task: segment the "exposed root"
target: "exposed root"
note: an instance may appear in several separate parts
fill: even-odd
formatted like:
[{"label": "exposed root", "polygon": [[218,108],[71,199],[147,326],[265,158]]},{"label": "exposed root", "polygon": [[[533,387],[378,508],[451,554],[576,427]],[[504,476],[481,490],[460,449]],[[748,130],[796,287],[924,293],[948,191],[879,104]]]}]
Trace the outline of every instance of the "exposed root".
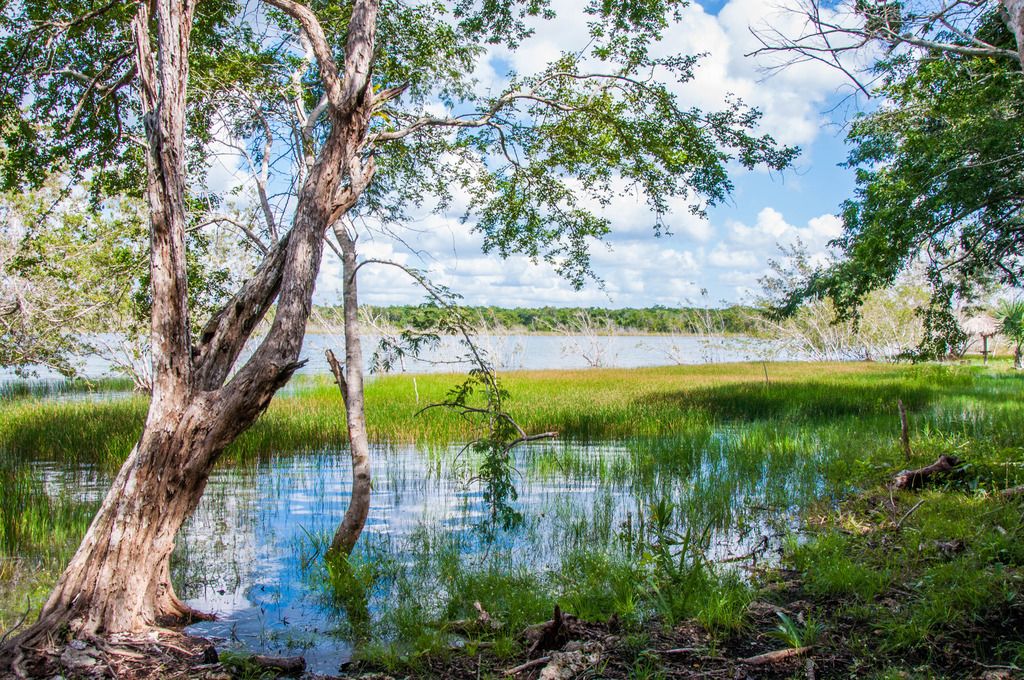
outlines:
[{"label": "exposed root", "polygon": [[[188,636],[176,631],[164,631],[155,628],[147,633],[135,634],[116,634],[104,636],[82,630],[74,631],[68,628],[66,617],[59,617],[65,620],[60,627],[38,628],[38,624],[10,642],[0,653],[0,677],[9,677],[5,672],[18,679],[49,677],[60,674],[75,677],[121,677],[145,679],[186,678],[196,677],[193,671],[199,665],[208,665],[217,661],[216,651],[207,640]],[[72,636],[59,641],[54,638],[53,632],[62,629]]]}]

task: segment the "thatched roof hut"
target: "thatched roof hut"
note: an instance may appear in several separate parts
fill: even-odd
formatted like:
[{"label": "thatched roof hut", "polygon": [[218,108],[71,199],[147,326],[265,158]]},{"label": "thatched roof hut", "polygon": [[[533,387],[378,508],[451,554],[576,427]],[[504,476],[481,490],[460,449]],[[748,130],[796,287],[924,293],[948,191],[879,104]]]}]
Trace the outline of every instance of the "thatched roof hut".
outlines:
[{"label": "thatched roof hut", "polygon": [[999,323],[991,316],[987,314],[979,314],[965,321],[962,325],[964,331],[972,335],[981,337],[982,341],[982,352],[984,363],[987,364],[989,357],[989,338],[994,337],[999,331]]},{"label": "thatched roof hut", "polygon": [[993,317],[987,314],[980,314],[966,320],[962,325],[964,332],[984,338],[995,336],[999,331],[999,324]]}]

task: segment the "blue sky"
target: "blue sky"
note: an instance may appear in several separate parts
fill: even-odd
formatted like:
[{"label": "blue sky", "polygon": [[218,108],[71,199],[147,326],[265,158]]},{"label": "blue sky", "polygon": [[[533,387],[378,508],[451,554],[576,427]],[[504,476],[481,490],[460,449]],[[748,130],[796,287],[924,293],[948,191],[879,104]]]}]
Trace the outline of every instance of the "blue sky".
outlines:
[{"label": "blue sky", "polygon": [[[804,64],[767,76],[763,69],[769,62],[743,56],[758,46],[749,28],[766,23],[783,27],[795,17],[778,11],[777,0],[705,0],[686,9],[681,24],[672,28],[662,48],[686,53],[709,52],[698,68],[696,79],[677,92],[684,102],[710,109],[720,107],[729,93],[763,110],[762,130],[804,150],[793,168],[783,173],[735,171],[735,190],[728,203],[712,208],[707,220],[698,220],[681,207],[667,220],[675,234],[657,240],[648,229],[651,218],[638,198],[625,196],[606,212],[613,224],[610,248],[595,248],[595,269],[606,284],[574,291],[549,268],[517,257],[506,261],[480,254],[480,239],[471,233],[472,223],[462,225],[458,208],[448,215],[424,214],[416,220],[408,240],[412,249],[381,239],[363,239],[364,256],[393,259],[428,271],[433,279],[463,294],[467,303],[509,306],[570,305],[626,306],[677,305],[698,301],[703,288],[712,303],[749,301],[777,248],[800,237],[819,257],[826,252],[826,242],[839,234],[838,207],[853,191],[853,172],[838,166],[848,155],[840,122],[849,109],[830,111],[842,97],[843,75],[820,65]],[[478,70],[482,84],[498,88],[509,64],[521,73],[534,72],[562,51],[587,40],[574,0],[552,0],[560,19],[538,24],[535,38],[514,53],[495,48]],[[360,281],[362,301],[375,304],[416,303],[423,295],[398,270],[364,266]],[[339,264],[329,255],[318,283],[317,302],[331,304],[338,302]]]}]

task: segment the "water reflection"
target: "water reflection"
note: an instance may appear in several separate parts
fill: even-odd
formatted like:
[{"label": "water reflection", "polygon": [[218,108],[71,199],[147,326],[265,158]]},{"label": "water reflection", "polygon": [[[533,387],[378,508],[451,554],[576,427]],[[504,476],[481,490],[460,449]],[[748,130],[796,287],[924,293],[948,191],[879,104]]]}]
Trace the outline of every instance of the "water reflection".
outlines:
[{"label": "water reflection", "polygon": [[[501,554],[503,566],[527,568],[532,574],[555,568],[570,550],[613,549],[624,534],[636,536],[646,502],[667,496],[687,504],[679,522],[696,521],[720,529],[709,549],[709,559],[724,558],[760,541],[764,526],[736,520],[751,498],[761,499],[757,479],[746,483],[722,467],[723,456],[690,442],[690,451],[664,456],[650,449],[675,445],[664,442],[588,445],[568,443],[534,445],[517,451],[519,508],[527,519],[520,529],[502,534],[491,544],[478,529],[486,513],[479,484],[464,484],[465,471],[457,468],[453,449],[429,454],[409,447],[378,447],[374,453],[374,484],[370,515],[358,548],[368,560],[390,559],[411,569],[431,535],[459,542],[462,561],[477,562]],[[319,564],[322,548],[344,513],[351,486],[349,460],[344,452],[324,451],[273,457],[248,465],[221,469],[213,474],[200,507],[181,535],[173,569],[178,592],[193,608],[216,613],[220,620],[196,624],[189,631],[217,639],[223,646],[279,655],[304,654],[312,671],[333,674],[351,654],[351,639],[360,633],[336,602],[330,604],[310,574],[310,564]],[[385,584],[364,595],[370,616],[395,603],[396,594]],[[702,497],[727,500],[720,508]],[[691,475],[678,475],[692,464]],[[694,460],[680,468],[678,460]]]}]

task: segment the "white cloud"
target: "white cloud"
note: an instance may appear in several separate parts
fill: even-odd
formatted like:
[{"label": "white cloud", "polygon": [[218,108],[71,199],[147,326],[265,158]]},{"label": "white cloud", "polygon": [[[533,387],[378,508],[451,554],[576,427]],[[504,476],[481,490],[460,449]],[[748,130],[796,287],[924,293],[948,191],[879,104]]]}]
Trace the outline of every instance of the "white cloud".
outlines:
[{"label": "white cloud", "polygon": [[[825,119],[820,110],[825,102],[846,80],[842,72],[816,61],[798,63],[768,75],[765,69],[789,58],[784,55],[747,56],[762,46],[751,29],[774,28],[787,35],[796,35],[803,29],[800,14],[794,10],[798,0],[729,0],[717,15],[708,13],[699,3],[694,2],[682,10],[681,21],[670,26],[665,32],[663,40],[653,45],[655,55],[702,54],[692,82],[672,86],[683,103],[710,109],[722,109],[728,96],[734,95],[763,112],[761,128],[783,143],[805,145],[817,138]],[[476,74],[485,88],[498,89],[504,82],[503,66],[522,74],[536,73],[563,52],[583,50],[589,40],[587,21],[581,20],[578,0],[556,0],[551,4],[557,15],[555,20],[534,20],[535,34],[518,50],[495,47]],[[826,10],[828,19],[836,13]]]},{"label": "white cloud", "polygon": [[765,207],[758,214],[755,225],[749,226],[735,220],[728,224],[729,233],[728,237],[731,242],[748,248],[752,246],[762,247],[785,246],[792,245],[798,239],[804,242],[811,254],[821,254],[827,250],[827,243],[841,234],[843,221],[837,216],[828,214],[810,219],[806,227],[798,227],[788,223],[780,212],[771,207]]},{"label": "white cloud", "polygon": [[[593,257],[595,271],[605,282],[603,290],[593,285],[576,292],[545,263],[535,264],[522,256],[504,260],[481,254],[482,237],[459,220],[467,197],[456,195],[455,208],[446,215],[435,215],[425,208],[402,233],[407,244],[394,245],[381,237],[361,240],[363,256],[400,260],[405,264],[428,270],[433,280],[463,294],[468,303],[506,305],[673,305],[699,296],[701,288],[710,288],[713,300],[725,296],[733,300],[748,295],[766,271],[768,259],[778,256],[777,244],[788,245],[802,239],[816,259],[824,258],[829,240],[841,234],[841,219],[827,213],[796,226],[774,207],[763,207],[752,224],[719,217],[717,225],[692,214],[684,200],[672,200],[664,224],[673,237],[653,239],[654,217],[643,198],[619,180],[613,184],[616,194],[607,206],[600,206],[581,190],[575,193],[585,206],[611,220],[613,250],[596,247]],[[816,62],[794,65],[767,79],[762,69],[772,58],[754,59],[744,56],[760,46],[749,27],[770,24],[791,35],[799,30],[796,17],[771,0],[730,0],[716,16],[694,3],[683,10],[683,20],[668,30],[659,48],[666,54],[708,53],[700,60],[693,82],[673,86],[684,105],[719,110],[731,94],[762,110],[761,132],[770,133],[783,143],[807,146],[815,142],[827,118],[821,111],[845,77],[837,71]],[[481,90],[500,90],[510,69],[523,74],[537,72],[563,51],[583,49],[589,38],[586,22],[580,18],[578,0],[552,0],[559,19],[536,22],[536,35],[514,51],[495,46],[476,68]],[[367,266],[359,276],[363,300],[376,304],[411,303],[424,297],[406,275],[395,267]],[[317,302],[336,302],[340,281],[338,261],[328,253],[317,293]],[[770,200],[771,196],[743,194],[744,205]],[[729,168],[742,184],[744,170]]]}]

